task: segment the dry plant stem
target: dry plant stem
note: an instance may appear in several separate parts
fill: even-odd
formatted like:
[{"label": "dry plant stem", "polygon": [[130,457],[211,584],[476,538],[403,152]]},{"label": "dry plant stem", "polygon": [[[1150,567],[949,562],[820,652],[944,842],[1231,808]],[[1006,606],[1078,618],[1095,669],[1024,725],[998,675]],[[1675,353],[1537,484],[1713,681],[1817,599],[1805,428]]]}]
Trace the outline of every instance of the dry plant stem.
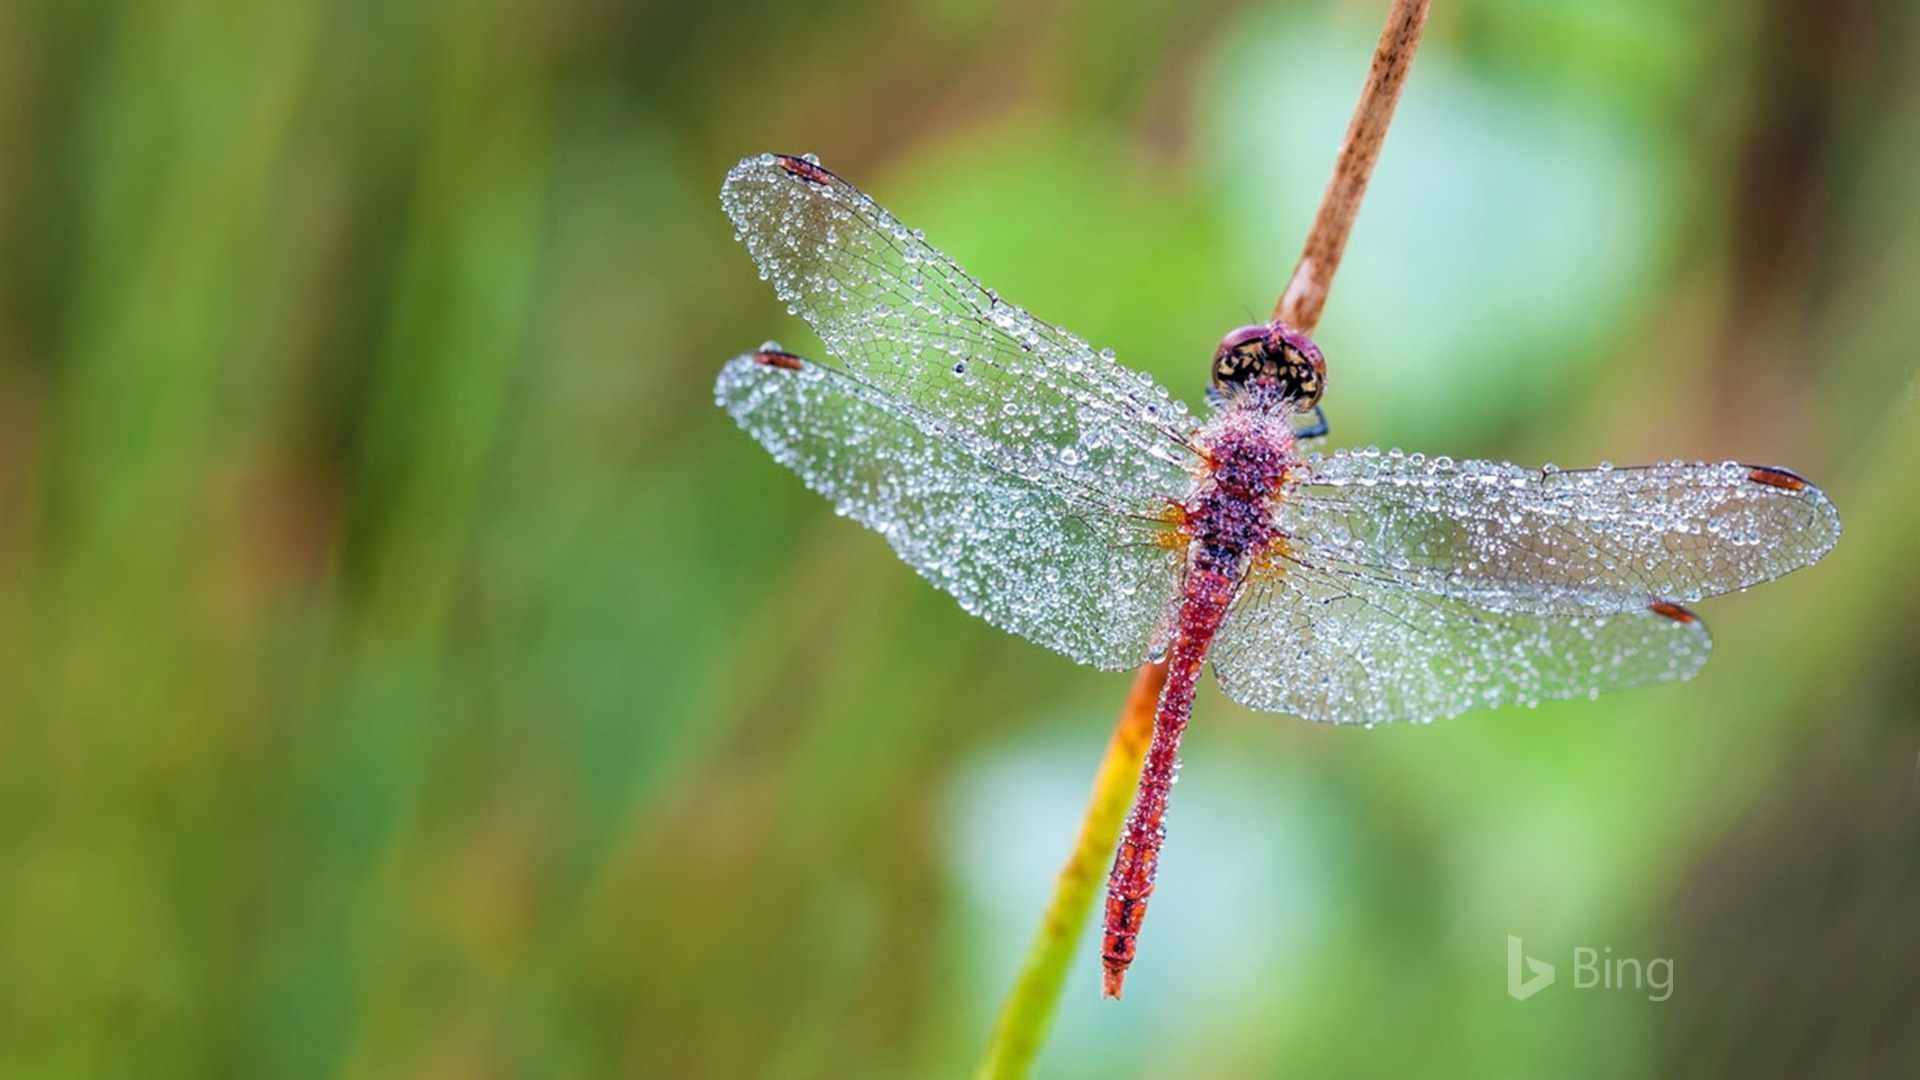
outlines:
[{"label": "dry plant stem", "polygon": [[[1151,741],[1154,712],[1167,676],[1165,663],[1151,663],[1140,668],[1100,767],[1080,834],[1014,986],[1002,1008],[977,1077],[981,1080],[1007,1080],[1025,1076],[1051,1023],[1068,968],[1137,786],[1143,761]],[[1290,283],[1274,307],[1274,317],[1307,334],[1315,329],[1426,21],[1430,0],[1394,0],[1334,170]]]},{"label": "dry plant stem", "polygon": [[1291,280],[1274,307],[1272,317],[1308,335],[1316,328],[1330,287],[1398,101],[1428,15],[1431,0],[1394,0],[1371,64],[1370,69],[1317,214]]}]

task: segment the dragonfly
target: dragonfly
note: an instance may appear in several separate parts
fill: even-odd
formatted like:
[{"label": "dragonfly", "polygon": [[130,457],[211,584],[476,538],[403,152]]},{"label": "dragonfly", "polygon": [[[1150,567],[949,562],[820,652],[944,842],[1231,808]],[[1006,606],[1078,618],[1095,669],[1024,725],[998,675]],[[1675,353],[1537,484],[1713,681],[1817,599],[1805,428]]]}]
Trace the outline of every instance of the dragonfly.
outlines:
[{"label": "dragonfly", "polygon": [[1308,336],[1279,321],[1232,330],[1213,352],[1205,415],[1193,413],[1145,374],[1005,300],[814,157],[767,154],[744,159],[726,175],[720,201],[765,281],[817,333],[833,363],[805,359],[771,342],[724,365],[715,388],[716,400],[747,433],[848,517],[879,533],[906,563],[980,619],[1088,665],[1115,670],[1163,660],[1167,670],[1137,791],[1106,885],[1102,995],[1120,996],[1154,887],[1179,746],[1207,662],[1226,696],[1248,707],[1329,723],[1427,722],[1473,709],[1593,696],[1617,688],[1691,678],[1708,658],[1712,639],[1689,602],[1754,586],[1819,560],[1841,533],[1836,507],[1816,486],[1786,468],[1730,462],[1560,469],[1371,449],[1309,450],[1325,433],[1326,359]]}]

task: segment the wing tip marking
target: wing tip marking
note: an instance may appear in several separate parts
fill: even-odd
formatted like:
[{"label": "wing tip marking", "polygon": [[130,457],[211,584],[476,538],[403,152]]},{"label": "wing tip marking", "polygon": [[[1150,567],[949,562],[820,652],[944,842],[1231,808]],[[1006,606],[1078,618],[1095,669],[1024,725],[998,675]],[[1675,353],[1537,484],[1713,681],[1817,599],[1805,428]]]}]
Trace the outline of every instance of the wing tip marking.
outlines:
[{"label": "wing tip marking", "polygon": [[1699,617],[1685,606],[1667,600],[1654,600],[1647,606],[1650,612],[1682,625],[1691,625],[1699,622]]},{"label": "wing tip marking", "polygon": [[1748,481],[1792,492],[1804,491],[1811,486],[1808,481],[1788,469],[1768,466],[1754,466],[1749,468]]},{"label": "wing tip marking", "polygon": [[803,181],[819,186],[828,186],[834,175],[818,164],[799,156],[780,154],[774,154],[774,163],[787,174]]},{"label": "wing tip marking", "polygon": [[749,354],[750,359],[757,364],[786,371],[798,371],[803,369],[805,362],[801,357],[783,350],[771,349],[762,349]]}]

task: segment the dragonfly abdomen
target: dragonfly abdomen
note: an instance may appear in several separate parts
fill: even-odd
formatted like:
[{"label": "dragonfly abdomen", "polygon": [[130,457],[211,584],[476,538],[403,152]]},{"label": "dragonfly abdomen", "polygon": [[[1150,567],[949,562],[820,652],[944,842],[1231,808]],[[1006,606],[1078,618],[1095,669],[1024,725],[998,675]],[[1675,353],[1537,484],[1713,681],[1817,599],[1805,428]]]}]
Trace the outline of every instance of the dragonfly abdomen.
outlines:
[{"label": "dragonfly abdomen", "polygon": [[1177,630],[1169,653],[1167,678],[1156,709],[1153,738],[1144,763],[1140,783],[1109,877],[1103,940],[1103,995],[1119,998],[1154,885],[1159,852],[1165,837],[1165,813],[1177,766],[1178,743],[1188,720],[1206,652],[1231,602],[1239,580],[1237,575],[1198,565],[1189,567]]}]

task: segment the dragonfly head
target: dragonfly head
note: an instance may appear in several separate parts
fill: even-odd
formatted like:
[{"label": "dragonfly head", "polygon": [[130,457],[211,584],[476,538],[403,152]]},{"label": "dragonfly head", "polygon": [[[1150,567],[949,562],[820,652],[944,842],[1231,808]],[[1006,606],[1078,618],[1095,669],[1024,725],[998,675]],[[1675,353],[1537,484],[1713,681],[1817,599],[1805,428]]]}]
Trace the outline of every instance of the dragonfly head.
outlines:
[{"label": "dragonfly head", "polygon": [[1269,324],[1244,326],[1227,334],[1216,351],[1212,368],[1212,388],[1219,399],[1230,400],[1251,392],[1274,395],[1302,411],[1316,406],[1325,386],[1325,361],[1320,351],[1307,336],[1277,321]]}]

